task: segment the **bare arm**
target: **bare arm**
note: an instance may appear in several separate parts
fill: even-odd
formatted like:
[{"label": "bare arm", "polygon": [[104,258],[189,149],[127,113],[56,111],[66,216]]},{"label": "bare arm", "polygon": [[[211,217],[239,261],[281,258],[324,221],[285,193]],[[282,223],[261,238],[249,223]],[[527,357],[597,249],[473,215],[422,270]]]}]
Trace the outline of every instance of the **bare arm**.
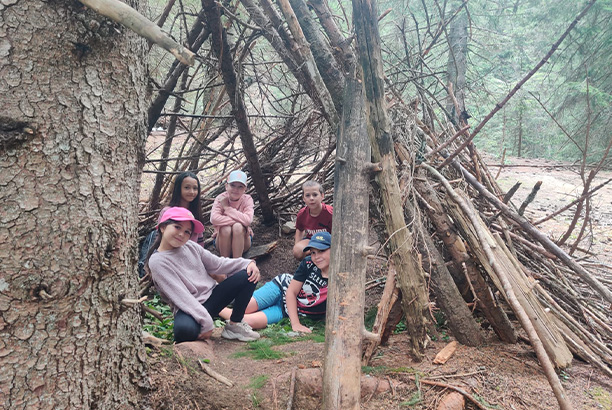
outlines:
[{"label": "bare arm", "polygon": [[302,287],[303,282],[292,280],[289,285],[286,296],[287,313],[288,313],[292,328],[293,331],[311,333],[311,331],[308,327],[304,326],[300,323],[297,308],[297,296]]},{"label": "bare arm", "polygon": [[296,244],[303,239],[304,239],[304,231],[302,230],[296,229],[294,240],[294,244]]}]

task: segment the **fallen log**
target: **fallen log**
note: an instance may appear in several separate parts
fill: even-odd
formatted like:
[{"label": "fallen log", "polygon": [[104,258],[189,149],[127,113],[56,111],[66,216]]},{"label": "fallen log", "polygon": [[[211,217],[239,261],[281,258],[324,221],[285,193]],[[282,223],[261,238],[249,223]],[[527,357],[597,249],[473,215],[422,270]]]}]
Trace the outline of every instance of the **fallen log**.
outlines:
[{"label": "fallen log", "polygon": [[278,241],[273,241],[273,242],[258,246],[251,247],[244,255],[243,257],[247,259],[252,259],[256,260],[262,257],[270,254],[278,245]]}]

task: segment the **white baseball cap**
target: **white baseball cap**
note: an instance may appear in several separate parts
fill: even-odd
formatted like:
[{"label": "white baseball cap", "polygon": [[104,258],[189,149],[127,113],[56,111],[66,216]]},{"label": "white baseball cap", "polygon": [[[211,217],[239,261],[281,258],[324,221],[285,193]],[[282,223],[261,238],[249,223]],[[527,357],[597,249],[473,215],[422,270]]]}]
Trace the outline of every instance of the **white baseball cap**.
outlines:
[{"label": "white baseball cap", "polygon": [[229,183],[236,182],[242,183],[243,185],[247,186],[247,174],[240,170],[236,170],[234,171],[233,171],[229,174],[227,182]]}]

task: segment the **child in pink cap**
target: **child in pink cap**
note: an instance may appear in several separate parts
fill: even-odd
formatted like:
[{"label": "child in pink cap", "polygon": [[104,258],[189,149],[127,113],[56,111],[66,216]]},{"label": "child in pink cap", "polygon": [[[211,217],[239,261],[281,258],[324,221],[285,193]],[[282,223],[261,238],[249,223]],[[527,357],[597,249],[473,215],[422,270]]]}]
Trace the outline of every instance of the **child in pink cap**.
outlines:
[{"label": "child in pink cap", "polygon": [[[214,325],[213,318],[218,316],[220,311],[233,302],[233,311],[222,333],[222,338],[252,341],[259,338],[259,334],[243,321],[244,313],[259,279],[260,273],[255,261],[241,258],[231,259],[217,256],[206,250],[195,242],[189,240],[193,233],[201,233],[204,229],[202,223],[196,219],[190,211],[182,207],[173,207],[166,210],[156,228],[158,233],[156,241],[151,248],[147,257],[147,262],[154,284],[164,300],[172,307],[174,315],[174,338],[177,343],[211,338]],[[219,283],[210,275],[220,275],[226,278]]]}]

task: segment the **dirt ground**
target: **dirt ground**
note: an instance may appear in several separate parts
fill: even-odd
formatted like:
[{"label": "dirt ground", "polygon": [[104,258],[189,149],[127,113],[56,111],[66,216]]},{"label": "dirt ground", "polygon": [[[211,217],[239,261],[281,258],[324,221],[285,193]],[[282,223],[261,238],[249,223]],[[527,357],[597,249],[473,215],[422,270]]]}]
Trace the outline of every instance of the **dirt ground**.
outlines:
[{"label": "dirt ground", "polygon": [[[394,334],[387,345],[378,350],[365,374],[382,382],[391,380],[399,384],[392,389],[378,394],[366,394],[362,399],[362,409],[436,409],[439,403],[452,389],[414,382],[415,374],[422,380],[430,380],[461,388],[480,401],[480,408],[503,409],[557,409],[558,405],[532,349],[524,343],[509,345],[501,343],[492,332],[487,333],[487,344],[479,348],[460,347],[445,365],[432,364],[433,357],[451,340],[443,329],[432,327],[429,332],[431,339],[425,351],[425,359],[418,364],[409,357],[407,336],[403,333]],[[324,343],[301,341],[273,347],[285,354],[281,359],[257,360],[236,355],[248,348],[245,343],[221,339],[218,328],[210,344],[202,344],[200,354],[180,354],[171,346],[161,349],[151,349],[149,355],[150,373],[152,389],[143,404],[144,408],[161,409],[287,409],[292,369],[322,369]],[[547,161],[510,159],[505,162],[523,167],[504,168],[497,180],[505,191],[519,180],[522,187],[513,198],[518,207],[537,181],[541,180],[543,185],[536,199],[527,210],[526,216],[532,220],[540,218],[572,200],[581,189],[579,176],[561,164]],[[575,409],[612,409],[612,381],[596,369],[575,359],[573,365],[559,374],[568,397]],[[612,247],[612,186],[605,186],[595,198],[593,237],[588,257],[610,264]],[[292,237],[280,235],[278,227],[263,228],[256,229],[255,245],[278,240],[278,245],[271,257],[258,262],[264,282],[279,273],[293,271],[297,265],[291,255]],[[297,382],[293,403],[293,409],[321,409],[320,396]],[[556,239],[563,233],[572,214],[568,212],[542,226],[542,230]],[[231,380],[233,387],[228,387],[204,373],[197,364],[196,357],[209,360],[210,368]],[[380,297],[381,288],[377,286],[365,292],[368,306],[375,306]],[[373,263],[368,270],[368,281],[385,275],[381,265]],[[612,177],[612,172],[605,172],[593,185]],[[466,409],[479,408],[467,401]],[[496,175],[497,167],[490,167],[492,174]]]}]

